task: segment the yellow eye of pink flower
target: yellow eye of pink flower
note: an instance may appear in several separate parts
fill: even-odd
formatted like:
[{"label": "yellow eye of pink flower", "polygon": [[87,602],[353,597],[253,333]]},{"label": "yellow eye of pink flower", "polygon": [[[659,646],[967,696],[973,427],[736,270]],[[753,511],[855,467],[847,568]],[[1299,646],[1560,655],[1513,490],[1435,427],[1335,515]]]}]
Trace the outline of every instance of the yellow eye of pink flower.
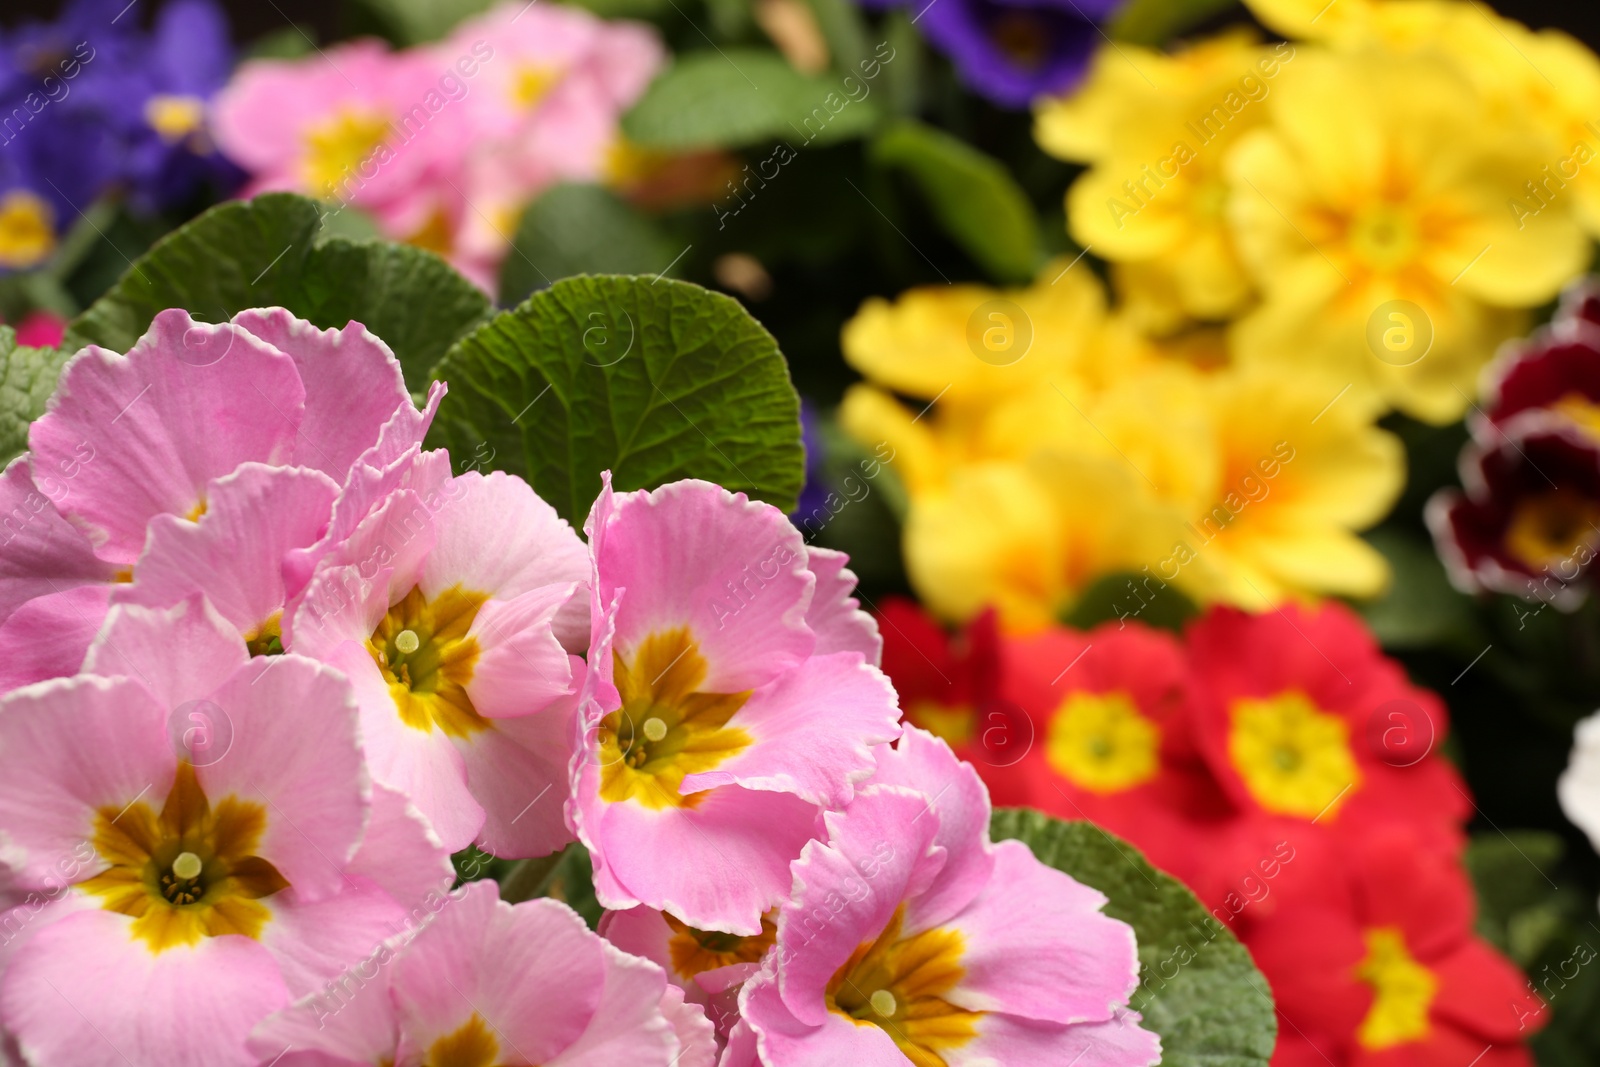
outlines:
[{"label": "yellow eye of pink flower", "polygon": [[387,116],[370,112],[343,111],[315,125],[306,133],[306,148],[303,166],[303,179],[312,194],[321,197],[331,197],[390,135],[391,123]]},{"label": "yellow eye of pink flower", "polygon": [[1379,1050],[1425,1038],[1430,1031],[1429,1010],[1439,985],[1436,975],[1411,956],[1400,931],[1393,928],[1374,928],[1366,931],[1367,957],[1356,967],[1356,976],[1373,989],[1374,1000],[1357,1031],[1357,1041],[1366,1049]]},{"label": "yellow eye of pink flower", "polygon": [[561,79],[562,71],[558,68],[541,64],[530,64],[519,65],[512,79],[511,86],[512,101],[517,108],[530,111],[536,108]]},{"label": "yellow eye of pink flower", "polygon": [[489,598],[488,594],[467,592],[455,586],[430,600],[415,588],[389,610],[368,641],[368,650],[382,672],[403,724],[426,733],[436,729],[452,737],[465,738],[491,728],[492,724],[476,711],[467,692],[480,655],[478,640],[469,633],[479,610]]}]

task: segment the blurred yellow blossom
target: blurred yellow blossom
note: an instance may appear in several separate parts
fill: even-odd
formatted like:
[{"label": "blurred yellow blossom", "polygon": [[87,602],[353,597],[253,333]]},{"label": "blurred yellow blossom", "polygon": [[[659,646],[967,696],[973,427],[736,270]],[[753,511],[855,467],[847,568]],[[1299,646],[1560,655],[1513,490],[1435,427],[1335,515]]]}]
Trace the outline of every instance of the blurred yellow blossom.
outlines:
[{"label": "blurred yellow blossom", "polygon": [[[1147,589],[1173,584],[1195,599],[1263,608],[1295,596],[1379,593],[1388,577],[1383,560],[1353,532],[1381,520],[1402,486],[1404,463],[1398,440],[1374,426],[1378,405],[1321,377],[1225,363],[1219,330],[1197,330],[1169,342],[1149,342],[1120,315],[1107,315],[1093,275],[1050,265],[1031,289],[1002,292],[975,286],[916,289],[893,301],[871,300],[844,330],[849,361],[869,379],[849,392],[839,414],[843,429],[866,444],[891,443],[911,501],[903,538],[908,573],[921,598],[938,614],[961,621],[994,603],[1011,629],[1039,627],[1069,608],[1096,578],[1121,571],[1144,575]],[[1048,333],[1020,320],[1013,328],[1034,331],[1037,349],[1000,368],[965,333],[971,310],[1001,300],[1052,314]],[[1053,289],[1075,276],[1071,315]]]}]

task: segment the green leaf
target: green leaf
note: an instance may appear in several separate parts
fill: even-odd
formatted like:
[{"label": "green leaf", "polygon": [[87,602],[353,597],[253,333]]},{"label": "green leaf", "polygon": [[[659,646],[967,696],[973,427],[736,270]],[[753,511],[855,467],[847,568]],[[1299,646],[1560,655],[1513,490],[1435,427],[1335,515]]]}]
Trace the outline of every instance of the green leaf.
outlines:
[{"label": "green leaf", "polygon": [[561,184],[546,191],[523,214],[511,252],[501,268],[500,302],[510,307],[556,279],[582,274],[643,274],[660,271],[671,264],[682,248],[673,244],[656,224],[607,189],[595,185]]},{"label": "green leaf", "polygon": [[1037,218],[1030,201],[1001,162],[983,153],[950,134],[912,120],[902,120],[882,132],[873,143],[870,155],[881,165],[905,172],[921,191],[943,229],[997,281],[1022,283],[1031,280],[1041,261]]},{"label": "green leaf", "polygon": [[1111,25],[1111,35],[1119,39],[1152,47],[1159,47],[1210,18],[1237,5],[1237,0],[1129,0]]},{"label": "green leaf", "polygon": [[681,56],[668,71],[658,78],[622,120],[625,136],[646,147],[675,151],[711,148],[737,148],[780,139],[792,145],[821,144],[861,135],[875,124],[880,113],[869,95],[853,101],[837,77],[809,77],[796,71],[775,51],[748,48],[694,53]]},{"label": "green leaf", "polygon": [[0,468],[27,448],[27,434],[30,422],[43,412],[45,403],[54,390],[65,355],[52,349],[40,349],[16,345],[16,332],[8,326],[0,326]]},{"label": "green leaf", "polygon": [[866,25],[859,5],[852,0],[807,0],[832,59],[832,65],[844,74],[856,76],[857,80],[870,68],[871,48],[868,42]]},{"label": "green leaf", "polygon": [[460,22],[489,8],[493,0],[359,0],[360,5],[377,18],[397,42],[404,45],[413,45],[437,41],[444,37]]},{"label": "green leaf", "polygon": [[321,232],[322,213],[315,201],[280,192],[219,205],[165,237],[134,263],[116,284],[71,324],[63,348],[70,352],[91,342],[122,353],[133,345],[161,310],[177,306],[206,321],[220,322],[247,308],[281,306],[323,328],[336,328],[357,320],[386,342],[400,359],[409,388],[420,393],[428,385],[427,371],[457,339],[488,317],[492,308],[486,296],[435,254],[411,246],[327,236]]},{"label": "green leaf", "polygon": [[1179,633],[1199,612],[1198,606],[1176,587],[1138,572],[1119,572],[1100,577],[1087,586],[1060,621],[1078,630],[1089,630],[1102,623],[1113,621],[1134,622]]},{"label": "green leaf", "polygon": [[1266,980],[1254,966],[1247,950],[1176,880],[1152,867],[1137,850],[1087,822],[1063,822],[1023,808],[996,811],[992,828],[995,839],[1019,839],[1029,846],[1040,861],[1102,892],[1110,899],[1104,913],[1131,924],[1137,937],[1142,980],[1130,1003],[1162,1038],[1162,1067],[1265,1067],[1271,1056],[1277,1033],[1274,1005]]},{"label": "green leaf", "polygon": [[525,477],[569,522],[581,523],[599,490],[601,472],[610,468],[618,491],[652,487],[680,478],[700,477],[791,511],[805,477],[797,398],[775,340],[737,301],[688,283],[637,276],[586,276],[559,281],[457,343],[434,372],[450,385],[451,395],[436,424],[455,452],[488,456],[493,465]]},{"label": "green leaf", "polygon": [[1523,966],[1529,965],[1560,930],[1566,918],[1588,908],[1587,901],[1574,900],[1575,894],[1554,884],[1566,844],[1556,833],[1516,829],[1507,834],[1497,832],[1474,835],[1463,858],[1475,886],[1479,903],[1478,931]]}]

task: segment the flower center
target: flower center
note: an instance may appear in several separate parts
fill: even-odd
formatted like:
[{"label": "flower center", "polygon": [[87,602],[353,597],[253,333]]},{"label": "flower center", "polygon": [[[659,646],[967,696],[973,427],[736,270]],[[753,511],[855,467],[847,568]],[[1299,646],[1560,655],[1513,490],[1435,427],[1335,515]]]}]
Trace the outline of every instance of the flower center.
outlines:
[{"label": "flower center", "polygon": [[674,970],[680,978],[687,979],[706,971],[741,963],[758,963],[776,940],[776,925],[770,913],[762,918],[762,933],[748,936],[701,930],[688,926],[670,915],[663,915],[672,932],[668,946]]},{"label": "flower center", "polygon": [[956,748],[973,740],[976,729],[976,714],[971,707],[948,707],[929,700],[914,702],[907,710],[907,718],[922,728],[928,730]]},{"label": "flower center", "polygon": [[514,105],[519,109],[531,111],[539,105],[561,78],[563,72],[558,68],[537,64],[524,64],[517,68],[511,83],[511,94]]},{"label": "flower center", "polygon": [[475,1011],[467,1021],[455,1031],[437,1039],[430,1048],[423,1067],[494,1067],[498,1058],[498,1042],[483,1018]]},{"label": "flower center", "polygon": [[281,629],[281,612],[274,615],[245,636],[247,648],[251,657],[280,655],[284,652]]},{"label": "flower center", "polygon": [[391,125],[389,117],[373,113],[341,110],[338,114],[312,127],[306,134],[306,153],[304,163],[304,179],[313,195],[326,198],[334,195],[338,188],[389,136]]},{"label": "flower center", "polygon": [[133,917],[131,931],[155,953],[180,945],[193,945],[206,937],[236,934],[257,938],[272,914],[258,901],[288,887],[288,883],[270,862],[254,855],[266,828],[266,811],[260,805],[225,796],[213,809],[200,786],[191,763],[180,762],[172,788],[159,814],[142,802],[102,807],[95,815],[92,843],[108,868],[79,884],[78,888],[101,899],[104,909]]},{"label": "flower center", "polygon": [[1504,540],[1506,549],[1511,555],[1535,571],[1564,562],[1600,539],[1600,503],[1567,489],[1558,489],[1524,499],[1515,506],[1506,529]]},{"label": "flower center", "polygon": [[1420,250],[1420,236],[1417,226],[1408,214],[1396,205],[1382,204],[1362,212],[1353,222],[1349,232],[1350,246],[1356,257],[1368,267],[1383,272],[1391,272],[1411,262]]},{"label": "flower center", "polygon": [[1569,391],[1551,405],[1550,409],[1567,418],[1593,439],[1600,439],[1600,403],[1582,393],[1575,391]]},{"label": "flower center", "polygon": [[862,944],[831,979],[825,992],[828,1009],[864,1026],[876,1026],[884,1030],[915,1067],[946,1067],[941,1051],[960,1047],[976,1036],[981,1013],[960,1008],[943,999],[966,974],[960,964],[965,945],[958,931],[937,928],[902,939],[904,907],[900,908],[878,939]]},{"label": "flower center", "polygon": [[50,205],[39,196],[26,190],[15,189],[0,197],[0,268],[25,269],[37,265],[50,255],[55,248],[54,213]]},{"label": "flower center", "polygon": [[1349,741],[1349,726],[1341,717],[1320,710],[1299,692],[1284,692],[1263,700],[1244,699],[1233,703],[1229,755],[1255,800],[1270,812],[1312,818],[1320,816],[1362,781]]},{"label": "flower center", "polygon": [[389,609],[368,641],[368,650],[384,675],[402,723],[425,733],[436,729],[452,737],[468,737],[492,725],[474,709],[466,688],[473,678],[481,649],[471,631],[472,625],[488,594],[466,592],[455,586],[429,601],[417,587]]},{"label": "flower center", "polygon": [[1156,724],[1140,713],[1126,694],[1074,692],[1066,700],[1051,720],[1045,756],[1052,768],[1078,786],[1098,793],[1111,793],[1128,789],[1153,779],[1159,771],[1160,730]]},{"label": "flower center", "polygon": [[146,121],[166,143],[174,144],[204,129],[205,105],[203,100],[196,96],[157,94],[145,103],[144,114]]},{"label": "flower center", "polygon": [[602,766],[601,797],[610,803],[634,800],[653,810],[696,805],[701,794],[681,795],[680,788],[686,776],[710,771],[754,742],[746,731],[727,725],[751,694],[723,694],[700,692],[708,667],[686,627],[648,635],[629,664],[620,652],[614,653],[614,677],[623,705],[603,719],[600,736]]},{"label": "flower center", "polygon": [[994,44],[1019,67],[1028,71],[1038,70],[1048,58],[1052,34],[1043,20],[1026,12],[1013,9],[1004,11],[989,25],[989,35]]},{"label": "flower center", "polygon": [[1378,1050],[1422,1039],[1429,1033],[1429,1009],[1438,987],[1438,978],[1410,955],[1401,932],[1393,928],[1374,928],[1366,931],[1368,955],[1356,968],[1356,977],[1373,988],[1374,1000],[1357,1032],[1357,1041],[1367,1049]]}]

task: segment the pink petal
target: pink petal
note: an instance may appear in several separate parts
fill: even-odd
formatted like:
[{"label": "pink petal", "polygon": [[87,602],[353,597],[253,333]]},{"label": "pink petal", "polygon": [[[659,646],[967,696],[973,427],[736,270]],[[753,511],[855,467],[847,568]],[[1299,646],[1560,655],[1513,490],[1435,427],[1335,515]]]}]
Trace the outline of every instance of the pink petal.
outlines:
[{"label": "pink petal", "polygon": [[676,1067],[713,1067],[718,1057],[718,1047],[715,1028],[702,1008],[685,1002],[684,990],[670,983],[662,995],[660,1010],[673,1028],[680,1050],[671,1062]]},{"label": "pink petal", "polygon": [[881,747],[877,754],[878,768],[870,784],[905,787],[924,794],[938,827],[933,842],[945,850],[946,861],[935,883],[912,903],[907,916],[908,930],[914,932],[941,924],[964,908],[988,885],[994,873],[995,861],[989,838],[991,807],[987,790],[971,764],[958,759],[944,741],[919,728],[908,726],[895,748]]},{"label": "pink petal", "polygon": [[[463,761],[467,784],[486,815],[476,840],[481,848],[499,857],[522,858],[549,855],[574,840],[562,814],[570,787],[569,767],[576,720],[576,698],[551,703],[530,715],[495,720],[491,729],[454,741]],[[582,671],[582,661],[574,657],[573,670]]]},{"label": "pink petal", "polygon": [[[116,567],[97,558],[87,537],[60,514],[48,494],[65,501],[73,491],[70,479],[83,468],[80,456],[73,458],[59,477],[39,460],[24,456],[12,461],[0,476],[0,622],[31,598],[62,592],[81,584],[110,582],[116,575]],[[38,463],[41,486],[36,486],[30,463]]]},{"label": "pink petal", "polygon": [[28,601],[0,625],[0,693],[37,682],[76,674],[82,668],[85,656],[106,614],[112,587],[100,583],[69,588]]},{"label": "pink petal", "polygon": [[809,545],[807,549],[808,564],[817,581],[815,594],[805,620],[818,637],[814,656],[843,651],[859,651],[871,665],[878,666],[881,662],[883,643],[876,620],[860,609],[859,602],[853,595],[857,585],[856,575],[847,568],[849,558],[846,553]]},{"label": "pink petal", "polygon": [[751,696],[728,723],[747,732],[756,742],[710,772],[685,777],[681,791],[686,795],[715,786],[736,783],[750,789],[791,793],[821,807],[841,807],[849,801],[856,785],[874,771],[873,747],[899,737],[899,710],[894,689],[879,670],[864,663],[857,652],[810,658]]},{"label": "pink petal", "polygon": [[379,960],[388,958],[382,943],[404,931],[406,912],[392,897],[364,879],[347,877],[337,894],[315,901],[305,901],[293,887],[263,900],[273,917],[263,930],[262,942],[275,958],[292,997],[303,997],[325,989],[326,983],[341,984],[346,975],[367,975]]},{"label": "pink petal", "polygon": [[391,896],[407,911],[423,904],[430,896],[447,892],[456,877],[449,854],[418,809],[399,791],[374,783],[370,818],[360,846],[346,869],[348,874],[369,879]]},{"label": "pink petal", "polygon": [[253,659],[210,697],[231,727],[231,746],[224,755],[196,768],[198,780],[210,799],[233,795],[266,808],[267,826],[257,854],[271,862],[305,900],[318,900],[340,891],[345,882],[344,869],[359,844],[369,809],[369,788],[358,735],[355,697],[343,673],[295,654]]},{"label": "pink petal", "polygon": [[[904,1067],[909,1062],[890,1036],[878,1026],[858,1024],[843,1015],[823,1009],[816,1025],[801,1025],[789,1014],[774,982],[770,980],[756,980],[741,997],[741,1009],[759,1050],[759,1063],[794,1067]],[[738,1061],[725,1059],[724,1064]]]},{"label": "pink petal", "polygon": [[[624,953],[601,941],[605,967],[602,998],[582,1036],[550,1062],[550,1067],[687,1067],[691,1063],[707,1063],[706,1043],[714,1053],[714,1036],[699,1009],[669,1002],[670,993],[661,968],[650,962]],[[679,1026],[683,1026],[692,1043],[685,1049],[679,1041]],[[676,1018],[669,1017],[662,1008],[671,1006]],[[701,1015],[697,1025],[692,1019],[695,1014]]]},{"label": "pink petal", "polygon": [[355,461],[376,444],[386,424],[403,407],[414,409],[399,364],[388,346],[359,323],[349,322],[343,330],[322,330],[281,308],[244,310],[231,321],[290,357],[294,362],[305,389],[305,409],[295,450],[295,464],[318,469],[342,485]]},{"label": "pink petal", "polygon": [[[436,514],[437,541],[424,566],[419,584],[428,597],[454,586],[489,594],[500,600],[510,600],[544,586],[586,585],[589,577],[588,555],[573,529],[521,479],[498,471],[485,475],[473,471],[454,479],[443,490],[445,501]],[[584,598],[575,598],[561,614],[557,634],[563,645],[581,647],[588,627]]]},{"label": "pink petal", "polygon": [[[588,600],[573,583],[539,586],[509,600],[494,599],[484,604],[474,620],[470,632],[482,651],[466,689],[475,709],[484,717],[497,719],[531,714],[559,699],[576,696],[575,678],[581,678],[582,660],[568,655],[552,628],[559,613],[576,598],[581,608]],[[564,768],[569,750],[561,760]]]},{"label": "pink petal", "polygon": [[1100,913],[1104,895],[1039,862],[1022,842],[1006,841],[994,846],[995,872],[985,892],[958,916],[942,925],[961,934],[964,944],[961,965],[966,974],[945,999],[969,1010],[1004,1013],[1054,1023],[1100,1022],[1110,1019],[1138,986],[1139,963],[1132,927]]},{"label": "pink petal", "polygon": [[[143,548],[148,520],[159,514],[187,515],[205,501],[209,483],[251,460],[279,465],[290,461],[303,410],[304,390],[291,359],[235,326],[199,324],[177,309],[160,312],[145,335],[125,357],[90,345],[67,363],[48,412],[32,425],[29,438],[35,464],[47,467],[82,460],[60,509],[87,532],[101,558],[124,566],[134,562]],[[86,442],[93,458],[84,461],[82,447]]]},{"label": "pink petal", "polygon": [[709,665],[703,691],[728,693],[757,688],[797,665],[811,653],[817,641],[804,622],[814,583],[799,533],[778,510],[704,481],[678,481],[656,490],[614,495],[604,490],[588,521],[599,584],[595,592],[596,611],[625,589],[616,623],[616,647],[626,660],[648,635],[686,626]]},{"label": "pink petal", "polygon": [[[502,1055],[513,1063],[546,1064],[580,1037],[602,1003],[608,968],[601,942],[571,909],[550,899],[538,899],[513,907],[498,900],[493,882],[470,882],[413,940],[393,966],[392,989],[401,1010],[407,1044],[424,1051],[440,1037],[454,1032],[476,1012],[503,1037]],[[659,997],[665,980],[654,991]]]},{"label": "pink petal", "polygon": [[924,795],[889,787],[873,787],[860,794],[845,814],[828,814],[828,844],[813,840],[793,867],[792,899],[779,910],[777,954],[782,963],[778,979],[785,1009],[800,1025],[823,1026],[831,1014],[824,1002],[825,987],[860,944],[874,940],[885,929],[901,904],[925,889],[945,860],[933,843],[938,823],[928,812]]},{"label": "pink petal", "polygon": [[244,1046],[253,1025],[288,1003],[288,994],[271,955],[258,943],[240,936],[206,938],[193,947],[180,946],[154,954],[128,931],[132,918],[104,910],[89,910],[65,918],[38,934],[13,962],[0,985],[0,1022],[16,1035],[25,1056],[33,1062],[62,1067],[104,1067],[109,1064],[159,1064],[165,1067],[251,1067],[256,1062]]},{"label": "pink petal", "polygon": [[987,1015],[977,1023],[977,1036],[969,1043],[940,1051],[951,1067],[989,1067],[994,1064],[1004,1064],[1008,1067],[1058,1067],[1063,1064],[1076,1064],[1080,1067],[1153,1067],[1161,1061],[1160,1035],[1139,1026],[1139,1014],[1123,1010],[1111,1021],[1065,1026],[997,1014]]},{"label": "pink petal", "polygon": [[398,1017],[388,990],[388,971],[376,964],[352,973],[328,991],[307,998],[263,1021],[253,1032],[247,1045],[260,1063],[278,1067],[365,1067],[394,1062],[399,1038]]},{"label": "pink petal", "polygon": [[250,635],[284,611],[288,596],[283,575],[283,561],[292,550],[314,544],[326,529],[339,486],[324,474],[305,467],[272,467],[250,462],[212,484],[206,513],[196,523],[165,514],[151,520],[147,548],[135,568],[133,585],[117,589],[116,603],[168,606],[195,592],[204,592],[212,604],[241,634]]},{"label": "pink petal", "polygon": [[[215,716],[211,708],[181,708],[188,703],[208,698],[249,662],[249,654],[238,632],[212,609],[198,592],[167,609],[127,605],[114,607],[86,656],[82,669],[88,674],[133,677],[173,715],[185,718],[190,711]],[[219,735],[232,736],[228,723],[219,726]],[[197,765],[212,757],[193,752]],[[198,723],[205,730],[219,724]]]},{"label": "pink petal", "polygon": [[[84,842],[92,839],[95,812],[108,805],[118,809],[140,799],[157,810],[173,783],[178,761],[167,735],[167,709],[136,681],[82,675],[21,689],[0,701],[0,825],[7,828],[11,844],[23,854],[13,859],[19,882],[27,887],[48,888],[60,885],[59,864],[79,854]],[[77,872],[76,882],[105,868],[96,856],[93,864]]]}]

